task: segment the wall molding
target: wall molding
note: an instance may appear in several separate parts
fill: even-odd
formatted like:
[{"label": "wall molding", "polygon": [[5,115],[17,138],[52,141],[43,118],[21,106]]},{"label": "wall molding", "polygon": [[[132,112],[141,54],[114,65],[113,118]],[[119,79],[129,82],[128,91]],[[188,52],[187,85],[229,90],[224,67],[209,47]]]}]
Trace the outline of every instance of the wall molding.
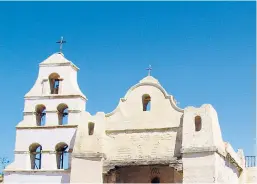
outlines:
[{"label": "wall molding", "polygon": [[53,129],[58,128],[56,129],[61,128],[59,129],[64,128],[76,128],[79,126],[77,125],[47,125],[43,126],[17,126],[16,129]]},{"label": "wall molding", "polygon": [[[57,152],[53,150],[42,150],[41,153],[44,154],[56,154]],[[14,153],[17,154],[30,154],[30,151],[21,151],[15,150]],[[70,149],[66,152],[71,153],[73,152],[73,149]]]},{"label": "wall molding", "polygon": [[50,99],[65,99],[76,98],[80,98],[84,100],[88,100],[83,96],[78,94],[79,95],[73,95],[57,94],[52,94],[50,95],[34,96],[25,96],[24,99],[27,100],[35,100]]},{"label": "wall molding", "polygon": [[72,153],[72,158],[83,158],[87,159],[96,158],[106,158],[105,154],[103,153],[93,153],[87,152],[89,153]]},{"label": "wall molding", "polygon": [[240,164],[241,163],[237,163],[233,157],[228,153],[227,152],[223,152],[222,150],[215,146],[211,146],[213,147],[197,147],[185,148],[181,148],[181,152],[182,154],[199,153],[205,153],[207,152],[212,153],[216,153],[221,157],[224,159],[228,159],[229,163],[233,164],[238,170],[240,173],[243,169]]},{"label": "wall molding", "polygon": [[120,167],[133,166],[158,166],[162,165],[175,168],[175,169],[179,171],[182,170],[182,160],[175,157],[172,157],[168,159],[163,158],[161,159],[157,159],[153,160],[153,159],[148,160],[144,159],[140,160],[119,161],[104,161],[103,169],[103,173],[107,173],[111,170],[115,169],[116,166]]},{"label": "wall molding", "polygon": [[15,172],[19,173],[23,172],[21,173],[53,173],[51,174],[58,173],[69,173],[72,171],[69,169],[56,169],[54,170],[50,169],[52,170],[42,169],[33,169],[35,170],[29,169],[5,169],[4,172],[6,174],[11,173],[15,173]]},{"label": "wall molding", "polygon": [[182,154],[193,153],[197,153],[210,152],[214,152],[218,151],[218,148],[215,146],[211,146],[213,147],[195,147],[185,148],[181,148],[181,152]]},{"label": "wall molding", "polygon": [[127,133],[144,133],[159,132],[177,132],[179,128],[180,127],[166,127],[164,128],[154,128],[142,129],[144,128],[140,129],[131,129],[115,130],[106,130],[105,133],[109,135],[112,134]]},{"label": "wall molding", "polygon": [[[23,114],[24,116],[29,115],[36,115],[36,112],[34,111],[29,111],[25,112],[24,110]],[[68,110],[68,113],[80,113],[83,111],[79,110]],[[45,111],[45,113],[54,113],[58,114],[58,111],[56,110],[47,110],[49,111]]]}]

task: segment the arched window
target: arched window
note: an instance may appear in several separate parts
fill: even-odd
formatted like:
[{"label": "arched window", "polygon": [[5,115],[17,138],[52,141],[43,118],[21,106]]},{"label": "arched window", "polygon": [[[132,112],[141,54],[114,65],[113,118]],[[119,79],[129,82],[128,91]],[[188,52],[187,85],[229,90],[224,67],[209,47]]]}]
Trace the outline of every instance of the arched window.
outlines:
[{"label": "arched window", "polygon": [[94,131],[94,123],[93,122],[89,122],[88,125],[88,133],[89,135],[93,135]]},{"label": "arched window", "polygon": [[202,127],[202,120],[200,116],[196,116],[195,119],[195,131],[200,131]]},{"label": "arched window", "polygon": [[59,88],[60,76],[56,73],[52,73],[49,77],[50,89],[50,93],[53,94],[58,94],[59,90]]},{"label": "arched window", "polygon": [[56,153],[57,169],[68,169],[68,161],[69,157],[68,152],[68,145],[66,143],[60,142],[62,143],[58,143],[55,148]]},{"label": "arched window", "polygon": [[158,177],[154,177],[151,181],[151,183],[160,183],[160,178]]},{"label": "arched window", "polygon": [[29,149],[30,155],[31,165],[31,169],[41,169],[41,160],[42,156],[41,158],[42,147],[41,145],[37,143],[34,143],[30,145]]},{"label": "arched window", "polygon": [[58,116],[58,123],[59,125],[63,125],[68,124],[68,106],[65,104],[60,104],[60,106],[59,104],[57,108]]},{"label": "arched window", "polygon": [[151,104],[151,99],[150,95],[146,94],[145,93],[142,97],[142,99],[143,111],[150,111],[150,107],[151,105],[150,102]]},{"label": "arched window", "polygon": [[41,126],[45,125],[45,121],[46,111],[45,113],[46,107],[44,105],[40,104],[41,105],[37,105],[35,109],[36,121],[37,126]]}]

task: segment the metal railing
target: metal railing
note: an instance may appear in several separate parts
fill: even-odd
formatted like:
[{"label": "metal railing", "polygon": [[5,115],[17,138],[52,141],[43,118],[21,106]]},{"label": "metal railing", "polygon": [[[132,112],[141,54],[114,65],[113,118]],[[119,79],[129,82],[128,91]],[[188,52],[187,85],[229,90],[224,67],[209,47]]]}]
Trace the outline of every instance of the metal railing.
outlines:
[{"label": "metal railing", "polygon": [[256,156],[245,156],[245,167],[255,167],[256,165]]}]

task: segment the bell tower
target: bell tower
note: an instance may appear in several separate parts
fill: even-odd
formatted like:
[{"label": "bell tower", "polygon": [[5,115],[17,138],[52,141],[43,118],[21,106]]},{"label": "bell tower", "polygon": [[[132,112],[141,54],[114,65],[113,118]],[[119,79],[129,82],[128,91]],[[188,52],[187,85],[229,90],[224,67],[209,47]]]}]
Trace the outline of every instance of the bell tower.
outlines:
[{"label": "bell tower", "polygon": [[[72,153],[78,125],[81,123],[81,117],[86,108],[86,97],[80,90],[77,80],[77,73],[79,68],[66,58],[62,52],[56,52],[39,64],[39,69],[38,76],[33,86],[24,97],[24,104],[23,119],[16,127],[16,137],[14,161],[5,169],[5,182],[11,182],[15,181],[15,177],[12,172],[21,172],[21,176],[33,175],[31,178],[24,177],[20,177],[20,181],[27,183],[31,179],[35,178],[39,181],[48,183],[49,178],[55,178],[54,181],[58,183],[63,182],[68,183],[70,179],[71,153]],[[64,42],[62,38],[60,42],[60,51]],[[46,175],[51,177],[45,177]]]},{"label": "bell tower", "polygon": [[77,82],[77,71],[80,69],[70,61],[65,58],[63,53],[59,52],[55,53],[39,64],[39,71],[37,79],[34,85],[30,90],[25,96],[24,119],[18,126],[54,126],[67,124],[69,125],[78,123],[79,119],[80,112],[85,111],[86,105],[86,97],[81,91]]}]

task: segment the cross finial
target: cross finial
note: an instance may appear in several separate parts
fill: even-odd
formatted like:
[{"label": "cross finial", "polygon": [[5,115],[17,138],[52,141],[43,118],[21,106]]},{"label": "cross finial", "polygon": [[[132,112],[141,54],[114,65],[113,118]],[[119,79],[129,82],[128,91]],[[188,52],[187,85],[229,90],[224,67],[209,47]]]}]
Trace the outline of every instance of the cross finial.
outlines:
[{"label": "cross finial", "polygon": [[148,68],[145,69],[148,70],[148,76],[152,75],[151,74],[151,72],[152,68],[150,64]]},{"label": "cross finial", "polygon": [[55,43],[59,43],[60,45],[60,53],[62,53],[62,45],[67,42],[63,39],[63,35],[60,40]]}]

